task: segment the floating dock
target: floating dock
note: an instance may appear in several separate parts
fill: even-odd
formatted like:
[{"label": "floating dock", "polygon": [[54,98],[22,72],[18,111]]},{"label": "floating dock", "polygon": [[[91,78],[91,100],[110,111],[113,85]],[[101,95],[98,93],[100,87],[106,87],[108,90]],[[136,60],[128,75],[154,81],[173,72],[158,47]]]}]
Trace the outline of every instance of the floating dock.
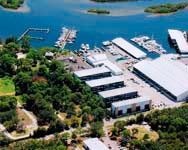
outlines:
[{"label": "floating dock", "polygon": [[[24,33],[18,38],[18,42],[19,41],[30,32],[42,32],[49,33],[50,29],[34,28],[29,28],[27,29],[26,29]],[[44,38],[38,37],[31,37],[32,39],[43,40],[44,40]]]}]

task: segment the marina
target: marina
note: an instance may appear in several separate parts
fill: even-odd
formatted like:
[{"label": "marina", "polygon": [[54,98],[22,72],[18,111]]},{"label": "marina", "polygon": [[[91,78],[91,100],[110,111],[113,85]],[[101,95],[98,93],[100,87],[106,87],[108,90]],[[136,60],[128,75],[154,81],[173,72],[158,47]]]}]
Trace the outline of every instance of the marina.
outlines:
[{"label": "marina", "polygon": [[58,48],[64,49],[67,43],[72,44],[74,43],[77,37],[77,30],[71,29],[65,28],[67,27],[62,27],[62,31],[60,37],[59,36],[57,43],[56,41],[54,46]]},{"label": "marina", "polygon": [[131,39],[131,41],[135,43],[141,47],[145,49],[149,52],[154,52],[159,54],[160,55],[165,54],[166,52],[166,50],[161,46],[163,45],[158,44],[157,41],[152,38],[151,38],[147,36],[139,36],[141,37],[136,37]]}]

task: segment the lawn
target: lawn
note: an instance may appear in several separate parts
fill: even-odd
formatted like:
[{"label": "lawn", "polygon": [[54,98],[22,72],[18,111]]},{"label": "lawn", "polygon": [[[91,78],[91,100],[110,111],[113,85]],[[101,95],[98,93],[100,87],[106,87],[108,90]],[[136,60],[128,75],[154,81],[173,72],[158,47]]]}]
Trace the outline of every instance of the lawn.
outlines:
[{"label": "lawn", "polygon": [[154,131],[152,131],[143,125],[131,125],[133,126],[129,126],[128,129],[130,130],[134,128],[137,128],[138,130],[138,132],[135,136],[137,139],[142,140],[145,134],[148,134],[150,138],[149,139],[149,140],[154,141],[156,141],[159,137],[158,133]]},{"label": "lawn", "polygon": [[13,95],[15,94],[15,88],[14,84],[12,80],[6,77],[4,78],[0,78],[0,96]]}]

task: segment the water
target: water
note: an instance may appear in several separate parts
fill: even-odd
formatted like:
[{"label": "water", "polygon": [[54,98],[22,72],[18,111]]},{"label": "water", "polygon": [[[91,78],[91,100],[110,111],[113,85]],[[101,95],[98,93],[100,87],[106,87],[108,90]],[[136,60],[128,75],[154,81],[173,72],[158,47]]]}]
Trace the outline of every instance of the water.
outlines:
[{"label": "water", "polygon": [[[50,33],[46,35],[41,33],[34,34],[35,36],[39,34],[47,39],[44,41],[33,41],[32,44],[35,47],[49,46],[53,46],[60,34],[61,28],[63,26],[72,27],[79,30],[78,38],[73,46],[69,45],[65,48],[75,49],[79,49],[81,43],[88,43],[92,46],[96,45],[99,46],[103,40],[110,40],[116,37],[123,37],[128,40],[136,35],[144,35],[153,36],[158,42],[162,44],[165,49],[169,52],[175,52],[175,50],[170,48],[167,39],[167,30],[170,28],[174,29],[187,30],[188,28],[188,13],[186,9],[177,13],[173,15],[167,16],[154,17],[144,13],[143,9],[147,6],[155,4],[163,3],[164,0],[151,0],[131,2],[123,2],[102,4],[98,3],[91,2],[87,0],[28,0],[28,5],[30,8],[30,12],[24,13],[19,13],[11,12],[0,10],[0,37],[5,38],[11,35],[20,36],[26,28],[33,27],[46,28],[50,28]],[[97,15],[86,14],[85,11],[90,8],[105,8],[111,10],[113,16]],[[170,2],[180,2],[177,0],[166,0],[165,3]],[[151,55],[154,57],[157,55]]]}]

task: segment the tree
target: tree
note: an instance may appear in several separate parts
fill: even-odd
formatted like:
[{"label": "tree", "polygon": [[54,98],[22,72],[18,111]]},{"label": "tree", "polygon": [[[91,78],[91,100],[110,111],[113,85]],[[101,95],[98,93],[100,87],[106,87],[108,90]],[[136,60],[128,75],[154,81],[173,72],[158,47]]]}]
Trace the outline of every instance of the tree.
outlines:
[{"label": "tree", "polygon": [[90,125],[90,131],[92,136],[96,137],[100,137],[104,134],[103,127],[103,123],[101,122],[92,122]]},{"label": "tree", "polygon": [[5,41],[5,44],[12,43],[16,43],[17,39],[16,37],[12,36],[8,37]]},{"label": "tree", "polygon": [[112,136],[118,136],[118,130],[115,126],[113,129],[112,127],[111,133],[112,131]]},{"label": "tree", "polygon": [[25,53],[29,52],[30,47],[31,49],[30,42],[30,37],[26,36],[24,36],[21,41],[22,47],[23,48]]},{"label": "tree", "polygon": [[130,140],[130,131],[126,129],[124,129],[121,134],[122,136],[122,138],[121,145],[126,146],[127,144]]},{"label": "tree", "polygon": [[145,141],[149,139],[149,137],[150,139],[149,134],[144,134],[143,139]]},{"label": "tree", "polygon": [[136,122],[139,123],[143,122],[144,120],[144,115],[142,113],[138,115],[136,119]]},{"label": "tree", "polygon": [[15,76],[14,81],[16,90],[16,94],[24,94],[22,93],[26,94],[27,93],[29,89],[32,84],[32,78],[30,73],[26,72],[20,72]]},{"label": "tree", "polygon": [[115,127],[119,130],[117,131],[122,131],[124,128],[126,124],[127,123],[123,120],[119,120],[114,123],[114,127]]}]

